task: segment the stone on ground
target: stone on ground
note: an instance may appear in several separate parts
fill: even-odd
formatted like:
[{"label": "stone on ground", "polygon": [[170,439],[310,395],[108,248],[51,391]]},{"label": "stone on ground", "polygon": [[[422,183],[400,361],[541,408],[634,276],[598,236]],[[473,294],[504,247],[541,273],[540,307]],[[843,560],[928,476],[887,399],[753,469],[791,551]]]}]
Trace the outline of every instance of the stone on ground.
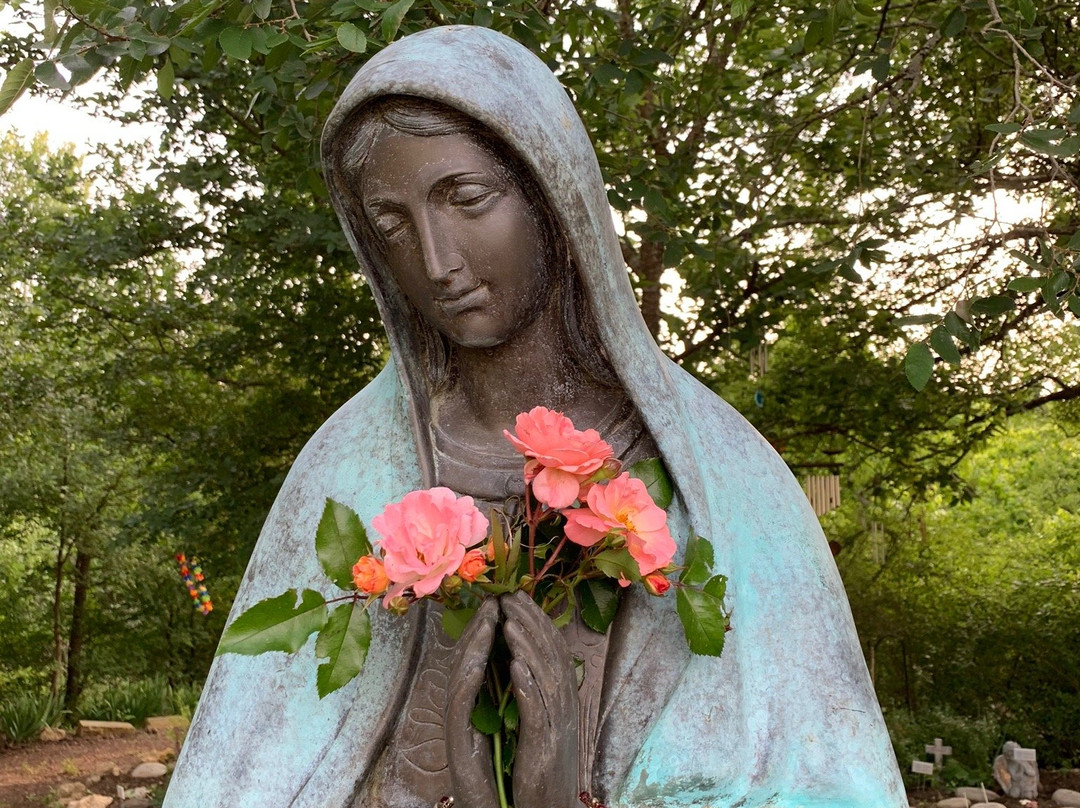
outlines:
[{"label": "stone on ground", "polygon": [[88,794],[88,790],[85,784],[81,782],[76,781],[63,783],[55,789],[55,795],[60,800],[68,800],[80,798]]},{"label": "stone on ground", "polygon": [[1067,808],[1080,808],[1080,792],[1068,789],[1057,789],[1052,795],[1052,801],[1055,805]]},{"label": "stone on ground", "polygon": [[999,795],[995,792],[989,789],[984,789],[981,787],[960,787],[955,790],[955,796],[960,797],[965,797],[973,802],[994,801],[998,799]]},{"label": "stone on ground", "polygon": [[68,808],[108,808],[115,800],[111,797],[94,794],[89,795],[69,804]]},{"label": "stone on ground", "polygon": [[67,735],[66,730],[46,726],[41,731],[39,735],[39,740],[43,742],[58,742],[66,739]]},{"label": "stone on ground", "polygon": [[118,737],[134,734],[137,730],[133,725],[127,722],[100,721],[80,720],[78,724],[77,734],[81,736]]},{"label": "stone on ground", "polygon": [[971,808],[1005,808],[1007,807],[998,802],[980,802],[972,805]]},{"label": "stone on ground", "polygon": [[157,762],[146,762],[138,765],[129,773],[131,777],[137,779],[147,779],[164,777],[168,770],[164,764]]},{"label": "stone on ground", "polygon": [[156,734],[160,733],[167,734],[171,734],[177,732],[186,732],[190,725],[190,720],[180,715],[169,715],[167,716],[156,716],[147,718],[145,722],[145,728],[148,732]]},{"label": "stone on ground", "polygon": [[937,808],[969,808],[970,802],[966,797],[952,797],[940,800],[936,804]]}]

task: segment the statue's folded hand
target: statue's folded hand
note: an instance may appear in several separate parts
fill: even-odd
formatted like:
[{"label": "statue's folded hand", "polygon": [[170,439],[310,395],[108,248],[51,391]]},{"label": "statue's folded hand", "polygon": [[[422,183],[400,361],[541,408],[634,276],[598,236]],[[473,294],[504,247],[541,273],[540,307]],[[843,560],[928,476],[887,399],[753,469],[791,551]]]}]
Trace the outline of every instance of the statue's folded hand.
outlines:
[{"label": "statue's folded hand", "polygon": [[573,662],[565,642],[549,618],[526,594],[519,592],[499,599],[505,617],[504,632],[511,655],[511,675],[520,715],[520,732],[513,774],[514,808],[570,808],[577,805],[579,766],[579,702]]},{"label": "statue's folded hand", "polygon": [[479,691],[485,680],[485,673],[492,648],[499,613],[497,601],[491,598],[484,603],[470,622],[455,645],[451,664],[444,716],[445,743],[455,808],[497,808],[498,802],[495,789],[492,756],[489,740],[472,725],[471,716]]}]

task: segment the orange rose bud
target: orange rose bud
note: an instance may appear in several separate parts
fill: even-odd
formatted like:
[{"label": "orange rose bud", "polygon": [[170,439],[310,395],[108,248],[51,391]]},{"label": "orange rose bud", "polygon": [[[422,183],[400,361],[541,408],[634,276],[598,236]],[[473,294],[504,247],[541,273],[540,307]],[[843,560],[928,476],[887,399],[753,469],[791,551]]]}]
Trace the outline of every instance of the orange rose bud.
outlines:
[{"label": "orange rose bud", "polygon": [[367,595],[372,596],[378,595],[386,591],[390,583],[385,571],[383,563],[373,556],[368,555],[360,558],[352,568],[353,580],[357,590]]},{"label": "orange rose bud", "polygon": [[467,551],[457,571],[457,575],[466,582],[475,582],[479,576],[483,574],[487,568],[484,550],[478,548]]},{"label": "orange rose bud", "polygon": [[643,577],[642,582],[646,590],[651,594],[657,596],[662,596],[671,588],[671,583],[664,575],[659,572],[655,572]]}]

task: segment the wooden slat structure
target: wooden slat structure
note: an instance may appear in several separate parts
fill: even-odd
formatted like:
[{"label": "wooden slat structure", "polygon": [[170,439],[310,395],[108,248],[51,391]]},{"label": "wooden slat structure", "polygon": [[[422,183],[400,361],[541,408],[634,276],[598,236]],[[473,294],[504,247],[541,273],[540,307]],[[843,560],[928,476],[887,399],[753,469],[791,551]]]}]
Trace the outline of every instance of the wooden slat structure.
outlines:
[{"label": "wooden slat structure", "polygon": [[803,480],[803,487],[807,497],[815,512],[819,517],[840,506],[841,502],[839,475],[808,475]]}]

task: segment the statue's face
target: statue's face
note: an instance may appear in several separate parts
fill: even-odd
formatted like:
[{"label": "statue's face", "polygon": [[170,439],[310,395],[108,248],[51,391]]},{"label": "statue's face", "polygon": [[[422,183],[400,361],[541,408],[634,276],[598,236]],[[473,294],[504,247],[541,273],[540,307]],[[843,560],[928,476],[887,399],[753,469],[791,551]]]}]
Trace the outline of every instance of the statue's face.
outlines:
[{"label": "statue's face", "polygon": [[380,136],[367,156],[361,191],[365,216],[385,242],[385,260],[396,282],[425,319],[454,343],[466,347],[492,347],[507,341],[532,323],[550,302],[552,278],[540,225],[520,186],[501,161],[464,134],[423,137],[391,131]]}]

